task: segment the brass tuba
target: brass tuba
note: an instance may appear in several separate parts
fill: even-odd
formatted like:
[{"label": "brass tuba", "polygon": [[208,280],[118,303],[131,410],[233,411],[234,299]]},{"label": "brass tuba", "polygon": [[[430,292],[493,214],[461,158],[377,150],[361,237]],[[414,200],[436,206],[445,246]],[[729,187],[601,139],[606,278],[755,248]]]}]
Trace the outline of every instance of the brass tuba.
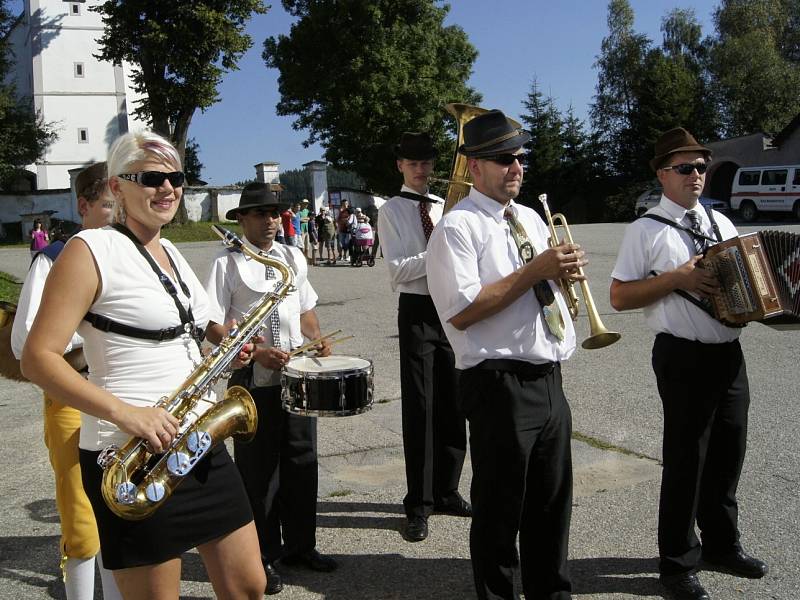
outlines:
[{"label": "brass tuba", "polygon": [[[590,291],[588,283],[584,278],[580,283],[589,320],[590,334],[582,343],[582,347],[586,349],[596,349],[605,347],[614,343],[620,339],[621,334],[607,329],[602,322]],[[566,241],[570,244],[574,243],[567,221],[563,214],[559,213],[551,215],[547,201],[547,194],[541,194],[539,198],[543,207],[550,231],[550,238],[549,242],[551,247],[559,245],[556,227],[561,226],[564,230]],[[574,288],[574,281],[565,278],[558,281],[573,321],[577,318],[579,309],[579,300]],[[577,275],[584,276],[583,269],[578,267]]]},{"label": "brass tuba", "polygon": [[[458,149],[464,141],[463,130],[465,124],[478,115],[488,112],[488,110],[483,108],[461,103],[451,103],[444,106],[446,111],[455,117],[457,124],[457,136],[454,155],[450,177],[446,180],[430,178],[434,181],[445,181],[448,185],[445,200],[444,213],[448,212],[455,204],[468,195],[472,185],[468,165],[468,159],[459,153]],[[508,120],[517,128],[521,128],[521,124],[512,119]]]},{"label": "brass tuba", "polygon": [[221,401],[199,417],[193,412],[198,402],[218,380],[230,375],[230,366],[247,342],[261,331],[280,302],[293,290],[293,274],[290,268],[281,261],[257,254],[245,246],[236,235],[218,226],[211,226],[227,245],[234,246],[255,260],[278,270],[282,276],[274,291],[265,293],[259,301],[196,368],[171,396],[162,398],[156,405],[164,408],[180,421],[179,433],[167,450],[161,455],[154,454],[146,441],[134,437],[122,447],[110,446],[102,451],[97,463],[104,469],[101,493],[110,510],[120,517],[131,520],[141,520],[152,514],[170,495],[203,456],[214,446],[232,436],[245,440],[251,439],[255,433],[258,421],[255,404],[248,391],[239,385],[229,388]]}]

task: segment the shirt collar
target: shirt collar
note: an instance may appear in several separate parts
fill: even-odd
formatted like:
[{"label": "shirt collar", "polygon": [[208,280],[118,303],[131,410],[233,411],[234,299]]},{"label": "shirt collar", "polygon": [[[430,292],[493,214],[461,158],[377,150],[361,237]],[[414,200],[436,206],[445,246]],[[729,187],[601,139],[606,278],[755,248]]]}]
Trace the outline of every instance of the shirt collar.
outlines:
[{"label": "shirt collar", "polygon": [[516,217],[518,213],[515,202],[512,199],[506,206],[500,203],[484,194],[473,187],[470,193],[470,197],[477,207],[483,212],[492,218],[498,223],[504,222],[504,215],[506,207],[510,207]]},{"label": "shirt collar", "polygon": [[[687,209],[671,200],[669,198],[662,194],[659,206],[670,218],[674,219],[676,223],[681,221],[686,217]],[[700,216],[701,222],[705,222],[705,218],[704,216],[705,210],[702,209],[702,205],[698,202],[693,209]]]},{"label": "shirt collar", "polygon": [[[408,186],[404,184],[401,187],[401,192],[409,192],[414,194],[418,194],[420,193],[416,191]],[[421,194],[422,195],[426,197],[430,197],[430,190],[426,189],[425,193]]]}]

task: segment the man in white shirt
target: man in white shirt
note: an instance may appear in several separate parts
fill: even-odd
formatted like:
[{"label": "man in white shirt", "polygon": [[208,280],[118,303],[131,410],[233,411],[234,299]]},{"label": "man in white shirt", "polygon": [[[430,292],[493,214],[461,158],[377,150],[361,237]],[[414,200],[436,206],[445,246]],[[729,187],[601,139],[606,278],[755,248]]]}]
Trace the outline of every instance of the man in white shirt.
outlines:
[{"label": "man in white shirt", "polygon": [[379,226],[392,289],[399,292],[398,319],[400,358],[403,441],[407,484],[407,493],[403,501],[407,519],[404,535],[409,542],[421,541],[428,536],[428,517],[435,511],[461,516],[471,516],[471,505],[457,492],[466,451],[465,421],[456,404],[457,382],[453,353],[429,294],[425,267],[427,242],[434,225],[442,218],[443,200],[429,193],[428,184],[436,153],[430,137],[424,133],[404,133],[395,148],[398,170],[402,173],[404,182],[400,194],[387,201],[379,210]]},{"label": "man in white shirt", "polygon": [[[283,213],[288,207],[279,203],[267,184],[255,182],[244,187],[238,207],[227,212],[226,219],[236,218],[242,227],[245,243],[253,250],[283,262],[293,270],[295,291],[288,294],[279,304],[264,333],[265,341],[255,347],[251,365],[235,372],[230,384],[247,387],[256,402],[259,424],[255,439],[246,443],[234,442],[234,460],[242,476],[253,511],[263,562],[267,576],[267,595],[282,591],[281,577],[274,564],[279,559],[285,564],[305,566],[313,570],[327,572],[338,567],[333,558],[322,555],[316,550],[316,518],[318,479],[316,418],[293,415],[282,410],[280,378],[282,368],[288,363],[290,350],[302,345],[304,338],[315,339],[321,338],[318,318],[314,309],[318,297],[307,278],[308,266],[301,249],[273,242]],[[275,269],[260,263],[238,251],[222,250],[213,261],[206,288],[210,303],[210,317],[206,338],[217,344],[227,332],[223,324],[240,319],[268,291],[273,290],[281,274]],[[330,355],[330,344],[324,339],[316,351],[322,356]]]},{"label": "man in white shirt", "polygon": [[[611,303],[616,310],[643,308],[647,324],[657,334],[651,356],[664,412],[663,465],[658,532],[660,580],[673,597],[682,600],[704,600],[710,598],[695,574],[701,560],[713,568],[750,578],[761,578],[767,571],[767,564],[744,553],[739,538],[736,492],[745,453],[749,394],[745,362],[738,339],[741,329],[724,325],[709,314],[702,303],[719,285],[712,273],[697,265],[708,245],[738,235],[729,219],[698,204],[712,151],[702,146],[682,127],[664,133],[655,144],[655,156],[650,163],[664,189],[660,204],[627,227],[612,276]],[[695,533],[695,521],[701,532],[702,546]]]},{"label": "man in white shirt", "polygon": [[[471,193],[444,216],[431,235],[427,257],[427,279],[431,294],[456,356],[456,367],[460,369],[460,405],[470,424],[473,518],[470,539],[471,558],[477,594],[480,599],[519,599],[513,582],[519,569],[526,599],[571,599],[571,584],[567,564],[568,542],[572,500],[571,413],[562,389],[560,362],[569,358],[575,347],[575,332],[556,280],[567,278],[578,279],[577,270],[587,263],[578,245],[564,244],[548,249],[548,228],[534,210],[515,203],[523,179],[522,146],[531,139],[496,109],[471,119],[464,127],[464,143],[458,151],[467,157],[474,184]],[[519,555],[515,545],[519,534]]]}]

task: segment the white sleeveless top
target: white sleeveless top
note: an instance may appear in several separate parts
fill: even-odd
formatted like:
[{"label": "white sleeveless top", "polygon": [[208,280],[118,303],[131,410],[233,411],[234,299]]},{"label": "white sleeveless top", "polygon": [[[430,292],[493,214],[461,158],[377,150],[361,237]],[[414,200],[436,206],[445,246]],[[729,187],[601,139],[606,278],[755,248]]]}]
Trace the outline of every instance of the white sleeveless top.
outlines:
[{"label": "white sleeveless top", "polygon": [[[162,397],[171,395],[194,369],[202,358],[196,343],[188,333],[168,341],[151,341],[98,330],[83,320],[77,330],[84,339],[84,351],[89,369],[89,381],[128,403],[139,406],[151,406]],[[180,317],[173,299],[166,291],[149,264],[128,238],[110,227],[81,231],[75,236],[87,244],[97,265],[101,278],[99,296],[90,309],[92,313],[106,317],[123,324],[149,330],[157,330],[180,325]],[[161,243],[172,259],[182,279],[190,291],[190,298],[186,297],[177,281],[172,281],[185,308],[190,305],[196,324],[204,328],[208,320],[208,297],[188,264],[170,241],[161,239]],[[100,450],[111,444],[122,445],[131,437],[117,428],[113,423],[82,413],[79,448],[95,451]],[[205,412],[213,400],[213,396],[199,408],[198,412]]]}]

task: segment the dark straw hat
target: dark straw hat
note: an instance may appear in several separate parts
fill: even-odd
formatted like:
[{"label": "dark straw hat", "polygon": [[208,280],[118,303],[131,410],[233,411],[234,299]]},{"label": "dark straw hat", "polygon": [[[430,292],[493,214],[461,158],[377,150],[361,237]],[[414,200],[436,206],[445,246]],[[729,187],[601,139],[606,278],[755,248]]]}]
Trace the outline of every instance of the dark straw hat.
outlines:
[{"label": "dark straw hat", "polygon": [[712,152],[710,149],[700,145],[690,133],[682,127],[678,127],[665,132],[655,143],[655,157],[648,163],[655,172],[665,165],[668,160],[670,155],[681,152],[699,152],[704,154],[707,160],[711,158]]},{"label": "dark straw hat", "polygon": [[394,151],[395,155],[398,159],[421,160],[428,160],[437,157],[437,152],[430,137],[427,133],[405,132],[401,136],[399,144],[394,145]]},{"label": "dark straw hat", "polygon": [[468,121],[463,127],[464,143],[458,148],[458,152],[464,156],[478,158],[516,151],[531,139],[530,135],[519,127],[519,124],[509,119],[499,110],[494,109],[479,115]]},{"label": "dark straw hat", "polygon": [[77,197],[83,197],[93,201],[100,190],[101,185],[99,185],[107,179],[107,167],[106,162],[100,162],[89,166],[80,172],[75,179],[75,191]]},{"label": "dark straw hat", "polygon": [[227,211],[225,219],[232,220],[236,219],[238,214],[243,211],[254,208],[273,207],[281,211],[285,210],[290,206],[286,203],[281,203],[270,189],[269,184],[258,182],[253,182],[246,185],[243,189],[238,206]]}]

